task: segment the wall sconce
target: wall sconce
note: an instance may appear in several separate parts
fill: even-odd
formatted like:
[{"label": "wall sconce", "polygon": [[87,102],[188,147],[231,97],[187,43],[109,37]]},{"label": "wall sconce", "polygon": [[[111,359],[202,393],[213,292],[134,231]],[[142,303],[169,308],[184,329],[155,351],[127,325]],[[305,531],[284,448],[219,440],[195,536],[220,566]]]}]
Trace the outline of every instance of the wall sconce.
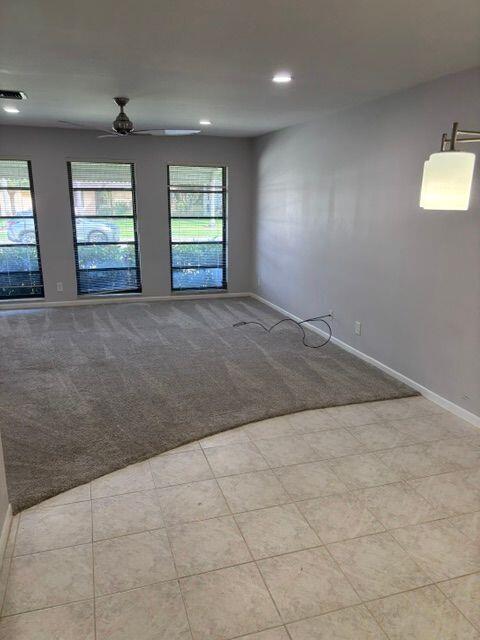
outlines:
[{"label": "wall sconce", "polygon": [[456,145],[461,143],[480,142],[480,131],[464,131],[459,129],[458,123],[454,123],[452,129],[450,139],[445,132],[442,136],[441,151],[430,155],[429,159],[424,164],[424,168],[420,199],[420,207],[429,210],[468,210],[475,160],[474,153],[457,151]]}]

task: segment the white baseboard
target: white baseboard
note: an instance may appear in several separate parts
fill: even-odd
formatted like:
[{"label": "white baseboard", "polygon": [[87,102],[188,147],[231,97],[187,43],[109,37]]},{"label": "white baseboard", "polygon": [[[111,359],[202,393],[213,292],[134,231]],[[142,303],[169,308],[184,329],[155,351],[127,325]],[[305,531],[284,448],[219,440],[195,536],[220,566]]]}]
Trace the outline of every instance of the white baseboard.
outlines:
[{"label": "white baseboard", "polygon": [[[348,344],[332,336],[331,341],[338,346],[351,353],[395,378],[400,381],[412,387],[428,399],[434,402],[440,406],[477,427],[480,427],[480,417],[443,397],[372,357],[362,352]],[[302,319],[257,294],[251,293],[252,297],[272,308],[286,316],[298,321]],[[328,334],[313,324],[307,323],[305,325],[314,332],[326,337]]]},{"label": "white baseboard", "polygon": [[39,308],[62,307],[123,303],[127,302],[134,303],[162,301],[174,301],[204,299],[219,298],[230,298],[251,296],[250,292],[238,293],[223,292],[221,293],[207,293],[185,294],[181,293],[173,295],[161,296],[144,296],[140,294],[121,295],[82,297],[74,300],[60,301],[46,301],[42,300],[22,301],[2,301],[0,304],[0,311]]},{"label": "white baseboard", "polygon": [[12,509],[11,504],[9,504],[7,510],[4,521],[2,527],[0,537],[0,568],[3,561],[6,548],[11,527],[12,521]]}]

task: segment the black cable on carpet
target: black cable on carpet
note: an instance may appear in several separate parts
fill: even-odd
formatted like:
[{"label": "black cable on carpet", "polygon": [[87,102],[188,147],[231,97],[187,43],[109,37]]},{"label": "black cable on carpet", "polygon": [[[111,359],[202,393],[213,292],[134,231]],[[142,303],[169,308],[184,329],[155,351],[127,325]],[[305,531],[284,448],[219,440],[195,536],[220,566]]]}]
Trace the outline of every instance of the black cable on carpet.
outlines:
[{"label": "black cable on carpet", "polygon": [[[284,318],[274,324],[269,328],[258,321],[241,321],[234,324],[233,327],[245,326],[252,324],[260,326],[265,331],[269,333],[277,326],[285,322],[292,322],[302,331],[302,341],[305,347],[315,349],[323,347],[330,342],[332,335],[332,329],[330,324],[324,318],[332,318],[331,313],[322,315],[298,321],[291,318]],[[328,336],[321,344],[313,345],[307,343],[305,330],[302,325],[305,323],[319,321],[324,323],[328,330]]]}]

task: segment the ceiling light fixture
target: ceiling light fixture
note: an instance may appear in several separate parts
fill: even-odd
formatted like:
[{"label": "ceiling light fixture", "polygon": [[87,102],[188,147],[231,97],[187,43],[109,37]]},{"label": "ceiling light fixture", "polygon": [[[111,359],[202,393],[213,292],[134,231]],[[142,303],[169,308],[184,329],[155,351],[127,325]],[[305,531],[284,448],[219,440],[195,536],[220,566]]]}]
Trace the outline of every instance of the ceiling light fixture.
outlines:
[{"label": "ceiling light fixture", "polygon": [[445,132],[442,136],[440,152],[431,154],[428,160],[424,163],[424,167],[420,199],[420,207],[427,210],[468,210],[475,162],[475,155],[470,152],[457,151],[456,145],[461,143],[480,142],[480,131],[459,130],[459,125],[456,121],[453,125],[450,139]]},{"label": "ceiling light fixture", "polygon": [[288,72],[278,72],[273,76],[272,80],[274,83],[281,84],[285,84],[291,82],[292,78],[291,74]]},{"label": "ceiling light fixture", "polygon": [[7,107],[3,107],[3,110],[8,113],[14,114],[19,113],[19,111],[18,109],[14,107],[6,106]]},{"label": "ceiling light fixture", "polygon": [[199,124],[205,126],[209,126],[213,123],[211,121],[207,119],[204,119],[199,121]]}]

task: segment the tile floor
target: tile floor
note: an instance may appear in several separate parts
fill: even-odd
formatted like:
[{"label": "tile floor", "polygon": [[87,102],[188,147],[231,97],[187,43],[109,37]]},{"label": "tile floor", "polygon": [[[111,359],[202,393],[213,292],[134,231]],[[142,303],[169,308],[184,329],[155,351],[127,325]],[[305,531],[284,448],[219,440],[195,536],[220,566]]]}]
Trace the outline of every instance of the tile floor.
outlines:
[{"label": "tile floor", "polygon": [[306,412],[251,424],[183,447],[93,481],[15,516],[0,577],[2,608],[0,640],[480,640],[480,431],[422,398],[412,398]]}]

